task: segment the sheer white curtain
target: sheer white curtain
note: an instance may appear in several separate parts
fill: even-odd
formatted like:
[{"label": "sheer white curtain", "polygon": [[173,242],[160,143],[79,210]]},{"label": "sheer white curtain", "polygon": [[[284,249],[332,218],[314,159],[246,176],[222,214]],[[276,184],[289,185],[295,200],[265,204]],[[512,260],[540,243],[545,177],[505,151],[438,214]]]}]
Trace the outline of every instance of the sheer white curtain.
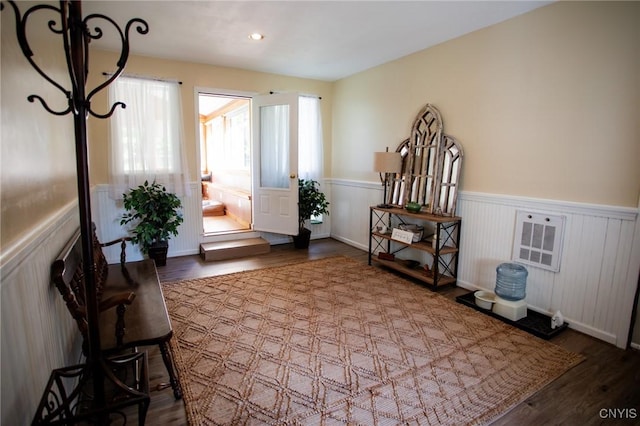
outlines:
[{"label": "sheer white curtain", "polygon": [[299,165],[299,177],[305,179],[312,179],[318,181],[323,177],[323,138],[320,99],[316,97],[306,96],[299,96],[299,136],[298,143]]},{"label": "sheer white curtain", "polygon": [[[299,168],[298,173],[300,178],[314,180],[320,183],[323,176],[323,138],[320,100],[318,97],[306,96],[299,96],[299,127],[298,154]],[[319,215],[311,217],[311,223],[320,223],[323,219],[323,215]]]},{"label": "sheer white curtain", "polygon": [[184,149],[181,100],[178,82],[160,81],[140,78],[120,77],[109,87],[109,103],[124,102],[126,109],[118,108],[111,119],[110,134],[110,172],[111,196],[115,199],[121,198],[123,193],[141,184],[146,180],[150,182],[154,180],[166,186],[168,190],[180,196],[190,191],[187,184],[188,174]]}]

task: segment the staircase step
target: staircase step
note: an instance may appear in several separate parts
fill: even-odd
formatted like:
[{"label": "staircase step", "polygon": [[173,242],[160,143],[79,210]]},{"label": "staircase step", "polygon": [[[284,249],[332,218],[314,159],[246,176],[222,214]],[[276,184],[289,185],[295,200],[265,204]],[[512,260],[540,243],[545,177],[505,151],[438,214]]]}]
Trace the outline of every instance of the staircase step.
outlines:
[{"label": "staircase step", "polygon": [[204,261],[214,261],[237,258],[267,253],[270,252],[270,244],[262,238],[249,238],[237,240],[206,243],[200,244],[200,255]]}]

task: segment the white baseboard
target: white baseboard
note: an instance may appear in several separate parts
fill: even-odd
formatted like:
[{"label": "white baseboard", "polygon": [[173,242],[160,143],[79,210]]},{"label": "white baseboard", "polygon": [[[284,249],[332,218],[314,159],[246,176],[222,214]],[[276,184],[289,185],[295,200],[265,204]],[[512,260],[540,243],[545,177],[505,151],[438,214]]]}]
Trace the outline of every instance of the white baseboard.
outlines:
[{"label": "white baseboard", "polygon": [[360,243],[356,241],[341,237],[337,235],[330,235],[330,237],[336,240],[352,246],[360,249],[366,251],[368,251],[368,246]]}]

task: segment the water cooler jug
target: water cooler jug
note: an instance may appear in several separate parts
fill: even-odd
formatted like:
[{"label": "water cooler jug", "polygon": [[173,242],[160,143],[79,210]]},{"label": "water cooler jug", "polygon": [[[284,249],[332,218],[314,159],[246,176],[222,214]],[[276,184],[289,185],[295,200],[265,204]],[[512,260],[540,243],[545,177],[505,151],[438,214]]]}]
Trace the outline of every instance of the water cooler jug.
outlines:
[{"label": "water cooler jug", "polygon": [[526,280],[529,273],[524,266],[514,263],[502,263],[496,269],[497,273],[495,291],[496,296],[493,308],[493,312],[510,320],[516,321],[527,316],[527,306],[524,299],[526,296]]}]

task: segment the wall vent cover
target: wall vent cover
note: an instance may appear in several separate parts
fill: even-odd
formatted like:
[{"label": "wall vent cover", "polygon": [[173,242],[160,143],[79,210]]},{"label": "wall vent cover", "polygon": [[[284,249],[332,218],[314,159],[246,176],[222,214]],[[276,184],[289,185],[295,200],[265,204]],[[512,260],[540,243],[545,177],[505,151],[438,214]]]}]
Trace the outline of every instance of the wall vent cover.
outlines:
[{"label": "wall vent cover", "polygon": [[516,210],[516,227],[513,246],[512,260],[524,264],[556,272],[560,271],[560,264],[565,220],[565,216]]}]

